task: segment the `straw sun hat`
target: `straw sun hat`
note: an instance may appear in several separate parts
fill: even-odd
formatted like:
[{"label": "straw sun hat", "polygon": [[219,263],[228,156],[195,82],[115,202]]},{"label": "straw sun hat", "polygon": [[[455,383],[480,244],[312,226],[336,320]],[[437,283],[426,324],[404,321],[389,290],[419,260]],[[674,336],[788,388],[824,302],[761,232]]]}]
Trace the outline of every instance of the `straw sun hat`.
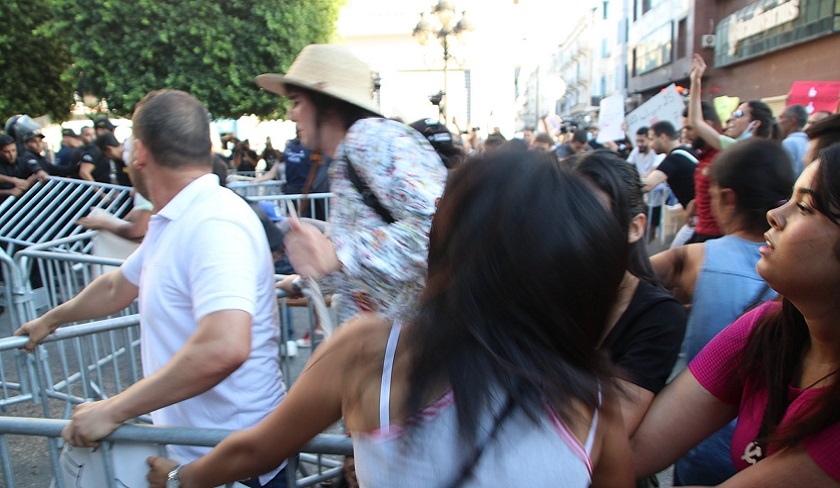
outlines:
[{"label": "straw sun hat", "polygon": [[256,84],[264,89],[286,97],[285,85],[294,85],[333,97],[377,114],[381,115],[379,108],[373,99],[373,80],[370,68],[346,48],[338,45],[315,44],[304,47],[285,75],[270,73],[258,75],[255,79]]}]

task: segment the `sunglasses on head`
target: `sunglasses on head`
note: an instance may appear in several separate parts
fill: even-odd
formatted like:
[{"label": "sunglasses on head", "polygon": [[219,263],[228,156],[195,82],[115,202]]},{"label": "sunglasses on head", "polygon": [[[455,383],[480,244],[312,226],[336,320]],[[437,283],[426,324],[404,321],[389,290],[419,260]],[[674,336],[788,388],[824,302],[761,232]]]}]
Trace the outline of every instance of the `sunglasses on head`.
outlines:
[{"label": "sunglasses on head", "polygon": [[744,110],[738,109],[732,113],[732,117],[733,119],[737,119],[742,117],[745,115],[743,111]]}]

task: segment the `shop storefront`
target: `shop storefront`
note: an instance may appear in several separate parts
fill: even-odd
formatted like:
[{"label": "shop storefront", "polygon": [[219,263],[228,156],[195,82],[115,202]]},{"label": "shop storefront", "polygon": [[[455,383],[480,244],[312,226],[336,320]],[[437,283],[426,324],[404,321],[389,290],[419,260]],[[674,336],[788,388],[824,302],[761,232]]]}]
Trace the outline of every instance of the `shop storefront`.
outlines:
[{"label": "shop storefront", "polygon": [[[809,104],[815,110],[816,105],[837,107],[838,83],[816,83],[840,81],[840,70],[834,57],[840,50],[840,0],[761,0],[751,3],[720,20],[716,25],[714,69],[706,86],[713,96],[727,95],[738,96],[743,100],[763,99],[779,114],[787,102]],[[794,85],[798,80],[804,83]]]}]

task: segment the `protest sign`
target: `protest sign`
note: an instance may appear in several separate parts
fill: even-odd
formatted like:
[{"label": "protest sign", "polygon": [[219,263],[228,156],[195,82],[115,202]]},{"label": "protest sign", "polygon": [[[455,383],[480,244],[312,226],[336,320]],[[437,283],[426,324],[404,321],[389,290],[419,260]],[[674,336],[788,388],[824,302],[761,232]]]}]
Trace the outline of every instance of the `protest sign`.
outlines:
[{"label": "protest sign", "polygon": [[609,141],[623,140],[625,136],[622,126],[624,121],[624,97],[620,94],[615,94],[601,100],[598,119],[599,133],[596,142],[601,143]]},{"label": "protest sign", "polygon": [[740,104],[740,100],[739,97],[721,96],[714,98],[713,103],[714,108],[722,124],[725,129],[726,122],[731,116],[731,115],[737,108]]},{"label": "protest sign", "polygon": [[644,126],[650,126],[660,121],[666,120],[672,123],[677,130],[682,129],[682,113],[685,108],[685,104],[682,96],[678,93],[674,84],[671,84],[661,92],[654,96],[629,114],[627,115],[626,120],[627,130],[631,137],[635,135],[637,130]]}]

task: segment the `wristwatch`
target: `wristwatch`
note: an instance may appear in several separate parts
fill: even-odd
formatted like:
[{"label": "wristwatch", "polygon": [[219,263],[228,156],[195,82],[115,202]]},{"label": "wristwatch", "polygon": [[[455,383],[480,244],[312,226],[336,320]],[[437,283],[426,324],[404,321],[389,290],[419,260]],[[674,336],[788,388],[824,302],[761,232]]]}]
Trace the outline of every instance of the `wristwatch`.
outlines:
[{"label": "wristwatch", "polygon": [[180,488],[181,486],[179,478],[179,470],[185,465],[180,464],[168,473],[167,478],[166,484],[166,488]]}]

